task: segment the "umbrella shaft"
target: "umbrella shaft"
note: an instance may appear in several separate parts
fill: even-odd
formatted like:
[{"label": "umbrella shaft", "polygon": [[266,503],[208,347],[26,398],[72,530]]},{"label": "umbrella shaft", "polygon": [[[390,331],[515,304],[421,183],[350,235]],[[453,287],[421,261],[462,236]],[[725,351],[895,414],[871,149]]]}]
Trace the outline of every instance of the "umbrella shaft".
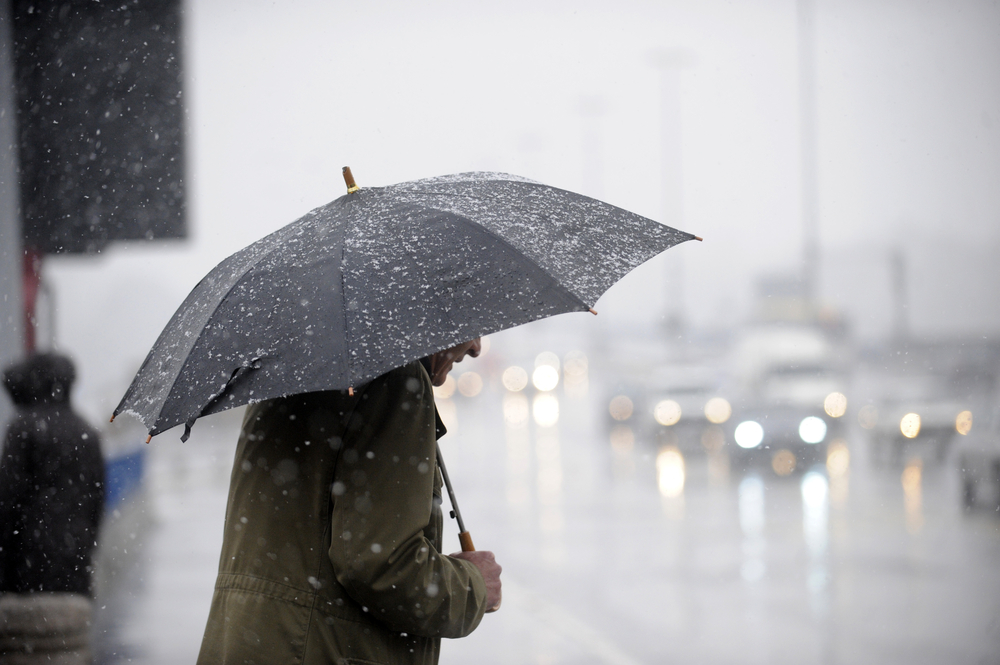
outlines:
[{"label": "umbrella shaft", "polygon": [[460,512],[446,467],[440,450],[440,446],[437,444],[437,460],[450,500],[455,517],[457,521],[460,532],[466,532],[463,519]]}]

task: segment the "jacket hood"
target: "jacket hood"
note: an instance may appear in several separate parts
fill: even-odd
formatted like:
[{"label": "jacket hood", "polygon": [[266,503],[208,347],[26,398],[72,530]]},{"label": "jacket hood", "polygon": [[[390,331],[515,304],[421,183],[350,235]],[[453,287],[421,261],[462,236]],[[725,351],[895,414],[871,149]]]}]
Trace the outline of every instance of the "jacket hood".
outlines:
[{"label": "jacket hood", "polygon": [[3,382],[14,403],[19,406],[64,403],[69,401],[70,389],[75,378],[75,370],[72,362],[65,356],[49,353],[35,354],[23,361],[10,366],[4,371]]}]

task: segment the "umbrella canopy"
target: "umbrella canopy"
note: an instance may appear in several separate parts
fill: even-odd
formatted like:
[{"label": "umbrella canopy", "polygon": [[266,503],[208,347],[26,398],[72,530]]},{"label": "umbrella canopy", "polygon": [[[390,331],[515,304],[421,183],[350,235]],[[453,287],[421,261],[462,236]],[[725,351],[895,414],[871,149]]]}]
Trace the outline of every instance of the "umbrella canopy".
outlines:
[{"label": "umbrella canopy", "polygon": [[225,259],[193,289],[161,333],[115,412],[136,414],[153,436],[184,422],[186,438],[197,417],[257,401],[299,393],[356,387],[390,370],[466,340],[556,314],[590,310],[602,294],[629,271],[659,253],[694,236],[597,200],[511,175],[477,172],[425,179],[379,188],[356,189]]}]

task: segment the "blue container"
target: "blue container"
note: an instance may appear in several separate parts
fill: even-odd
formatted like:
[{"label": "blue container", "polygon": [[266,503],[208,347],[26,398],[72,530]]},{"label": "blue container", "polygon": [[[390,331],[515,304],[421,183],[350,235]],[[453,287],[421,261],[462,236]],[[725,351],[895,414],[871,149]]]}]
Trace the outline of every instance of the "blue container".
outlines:
[{"label": "blue container", "polygon": [[109,459],[105,463],[106,478],[105,491],[105,510],[112,510],[124,499],[141,486],[144,471],[146,450],[143,446],[130,453]]}]

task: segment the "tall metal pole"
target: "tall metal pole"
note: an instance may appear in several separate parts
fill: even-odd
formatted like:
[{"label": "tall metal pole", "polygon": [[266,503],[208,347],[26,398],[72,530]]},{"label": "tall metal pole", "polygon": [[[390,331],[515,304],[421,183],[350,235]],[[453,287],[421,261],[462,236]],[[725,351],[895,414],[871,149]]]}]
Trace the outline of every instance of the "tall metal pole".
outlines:
[{"label": "tall metal pole", "polygon": [[[660,110],[661,166],[660,188],[661,194],[661,222],[676,228],[680,228],[683,211],[683,194],[681,111],[680,88],[680,71],[682,67],[691,63],[692,57],[687,52],[680,50],[664,50],[654,55],[653,62],[660,74]],[[676,335],[683,330],[685,316],[683,280],[684,276],[683,255],[678,254],[671,257],[668,276],[666,327],[670,335]]]},{"label": "tall metal pole", "polygon": [[815,53],[815,0],[797,0],[797,22],[799,81],[800,178],[802,230],[803,228],[803,246],[801,271],[804,297],[808,303],[815,303],[819,297],[820,251],[818,203],[817,146],[817,119],[815,77],[816,62]]}]

